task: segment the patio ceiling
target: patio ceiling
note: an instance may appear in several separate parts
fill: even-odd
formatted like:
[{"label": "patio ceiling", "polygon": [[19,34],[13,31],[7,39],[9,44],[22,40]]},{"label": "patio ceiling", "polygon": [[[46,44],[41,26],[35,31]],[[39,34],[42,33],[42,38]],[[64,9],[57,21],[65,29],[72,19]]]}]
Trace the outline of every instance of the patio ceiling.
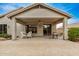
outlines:
[{"label": "patio ceiling", "polygon": [[61,22],[63,18],[54,18],[46,17],[42,18],[44,17],[38,18],[40,17],[36,18],[28,18],[18,17],[20,18],[16,18],[16,20],[22,22],[26,24],[38,24],[39,22],[43,22],[43,24],[46,24],[57,23],[60,21]]}]

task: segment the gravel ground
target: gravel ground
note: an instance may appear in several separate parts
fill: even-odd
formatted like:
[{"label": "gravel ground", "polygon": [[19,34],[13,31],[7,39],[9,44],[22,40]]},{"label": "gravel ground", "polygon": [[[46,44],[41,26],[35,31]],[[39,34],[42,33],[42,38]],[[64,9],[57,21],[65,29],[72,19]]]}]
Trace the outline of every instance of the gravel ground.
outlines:
[{"label": "gravel ground", "polygon": [[13,41],[11,40],[4,41],[0,41],[0,55],[7,56],[5,55],[10,56],[73,56],[77,55],[75,56],[79,55],[79,44],[77,43],[65,40],[60,40],[50,39],[46,38],[48,39],[44,38],[34,38],[30,39],[26,39],[20,40],[21,39]]}]

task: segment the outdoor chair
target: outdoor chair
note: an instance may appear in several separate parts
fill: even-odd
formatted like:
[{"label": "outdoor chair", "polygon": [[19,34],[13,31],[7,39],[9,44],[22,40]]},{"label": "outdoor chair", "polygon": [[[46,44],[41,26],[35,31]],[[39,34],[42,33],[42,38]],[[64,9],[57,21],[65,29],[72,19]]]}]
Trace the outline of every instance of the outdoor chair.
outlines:
[{"label": "outdoor chair", "polygon": [[57,32],[53,32],[52,37],[54,39],[58,39],[58,33]]},{"label": "outdoor chair", "polygon": [[26,36],[28,37],[26,38],[31,38],[32,36],[32,31],[28,32]]},{"label": "outdoor chair", "polygon": [[20,32],[21,34],[21,39],[25,38],[26,37],[27,37],[25,32]]},{"label": "outdoor chair", "polygon": [[32,32],[31,31],[26,34],[25,32],[21,32],[21,39],[26,38],[31,38],[32,36]]}]

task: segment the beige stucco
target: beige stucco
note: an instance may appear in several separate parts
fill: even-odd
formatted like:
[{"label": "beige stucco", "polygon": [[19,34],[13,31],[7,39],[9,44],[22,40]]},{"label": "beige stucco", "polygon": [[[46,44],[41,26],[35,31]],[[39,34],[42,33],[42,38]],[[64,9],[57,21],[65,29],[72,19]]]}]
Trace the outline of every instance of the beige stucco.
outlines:
[{"label": "beige stucco", "polygon": [[42,8],[34,8],[30,10],[29,10],[18,15],[15,17],[42,17],[40,18],[45,17],[57,17],[55,16],[61,17],[65,17],[55,12],[48,9]]},{"label": "beige stucco", "polygon": [[52,24],[52,28],[51,29],[52,33],[54,32],[58,32],[56,30],[56,24]]},{"label": "beige stucco", "polygon": [[67,22],[68,24],[66,16],[63,20],[63,39],[68,39],[68,31],[67,24],[68,26]]},{"label": "beige stucco", "polygon": [[11,34],[11,20],[9,18],[5,17],[1,18],[0,19],[0,24],[7,24],[7,33],[10,34]]},{"label": "beige stucco", "polygon": [[37,35],[39,36],[43,36],[43,23],[41,23],[37,25]]}]

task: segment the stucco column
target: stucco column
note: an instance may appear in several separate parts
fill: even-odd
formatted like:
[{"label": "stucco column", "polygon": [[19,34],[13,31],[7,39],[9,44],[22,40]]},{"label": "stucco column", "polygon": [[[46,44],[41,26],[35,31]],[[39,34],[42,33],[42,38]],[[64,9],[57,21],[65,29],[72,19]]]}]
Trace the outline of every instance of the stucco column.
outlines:
[{"label": "stucco column", "polygon": [[51,27],[51,31],[53,35],[53,32],[56,32],[56,24],[52,24]]},{"label": "stucco column", "polygon": [[67,22],[67,18],[64,18],[63,21],[63,38],[64,40],[68,39],[68,33]]},{"label": "stucco column", "polygon": [[17,36],[16,33],[16,21],[14,17],[12,20],[12,40],[15,40]]},{"label": "stucco column", "polygon": [[38,24],[37,27],[37,35],[39,36],[43,36],[43,23],[42,22]]}]

